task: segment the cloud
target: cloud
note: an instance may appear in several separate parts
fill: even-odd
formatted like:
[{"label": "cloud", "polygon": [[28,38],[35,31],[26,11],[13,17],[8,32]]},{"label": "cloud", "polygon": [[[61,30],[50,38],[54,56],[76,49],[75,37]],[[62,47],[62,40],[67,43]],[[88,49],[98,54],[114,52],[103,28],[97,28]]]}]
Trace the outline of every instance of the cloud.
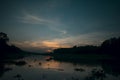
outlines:
[{"label": "cloud", "polygon": [[24,12],[24,15],[20,17],[17,17],[17,19],[19,22],[27,24],[31,24],[36,25],[36,24],[41,26],[39,27],[43,27],[40,25],[44,25],[50,29],[57,32],[62,36],[68,33],[67,32],[67,31],[63,29],[60,28],[66,25],[62,24],[58,19],[51,20],[53,19],[48,19],[38,16],[31,14],[30,14],[26,12]]},{"label": "cloud", "polygon": [[[71,47],[75,45],[79,46],[86,45],[97,45],[102,43],[102,40],[100,39],[98,39],[104,36],[102,35],[104,34],[96,33],[92,33],[88,34],[84,34],[77,36],[71,36],[63,38],[56,38],[48,40],[44,40],[30,41],[23,41],[19,42],[15,41],[11,43],[14,44],[19,47],[23,49],[24,50],[33,51],[37,52],[35,51],[40,52],[46,52],[51,51],[57,48],[66,48]],[[95,39],[97,38],[96,37],[100,37],[99,38]]]},{"label": "cloud", "polygon": [[72,35],[67,37],[59,38],[55,38],[47,40],[43,39],[45,40],[28,41],[22,41],[20,42],[16,41],[15,43],[15,41],[11,43],[23,49],[24,50],[32,51],[37,52],[49,52],[57,48],[64,48],[73,47],[75,45],[79,46],[90,45],[99,45],[105,40],[110,38],[111,35],[111,37],[113,36],[114,38],[115,34],[111,33],[106,33],[95,32],[91,33],[84,34],[78,35],[74,35],[76,36]]},{"label": "cloud", "polygon": [[38,41],[18,41],[20,42],[16,41],[10,43],[13,44],[19,47],[24,50],[32,51],[39,52],[49,52],[57,48],[64,47],[69,47],[69,45],[61,45],[62,42],[58,41],[57,41],[53,39],[54,40],[46,40],[40,41],[42,40]]},{"label": "cloud", "polygon": [[42,44],[47,47],[59,48],[60,47],[59,43],[51,41],[43,41]]},{"label": "cloud", "polygon": [[57,48],[71,47],[70,44],[66,44],[66,40],[68,39],[54,39],[50,40],[45,40],[31,41],[15,41],[10,43],[13,44],[19,47],[24,50],[32,51],[39,52],[46,52],[51,51]]},{"label": "cloud", "polygon": [[26,13],[24,16],[20,17],[17,18],[23,23],[34,24],[43,24],[47,25],[51,24],[55,24],[53,21],[41,18],[37,16],[29,14]]},{"label": "cloud", "polygon": [[46,51],[46,47],[42,45],[41,40],[40,42],[36,41],[14,41],[10,43],[13,44],[18,47],[24,50],[35,52],[45,52]]}]

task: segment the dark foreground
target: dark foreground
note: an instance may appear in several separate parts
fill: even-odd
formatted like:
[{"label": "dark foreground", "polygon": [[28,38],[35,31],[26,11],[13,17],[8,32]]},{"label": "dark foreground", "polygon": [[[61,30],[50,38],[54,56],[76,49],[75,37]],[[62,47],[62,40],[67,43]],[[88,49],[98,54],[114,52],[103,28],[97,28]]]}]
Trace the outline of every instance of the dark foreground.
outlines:
[{"label": "dark foreground", "polygon": [[118,59],[111,57],[113,56],[103,55],[74,55],[70,54],[72,55],[54,55],[50,56],[44,55],[34,55],[26,57],[20,59],[8,60],[1,61],[0,66],[0,80],[120,80],[120,64],[118,60]]}]

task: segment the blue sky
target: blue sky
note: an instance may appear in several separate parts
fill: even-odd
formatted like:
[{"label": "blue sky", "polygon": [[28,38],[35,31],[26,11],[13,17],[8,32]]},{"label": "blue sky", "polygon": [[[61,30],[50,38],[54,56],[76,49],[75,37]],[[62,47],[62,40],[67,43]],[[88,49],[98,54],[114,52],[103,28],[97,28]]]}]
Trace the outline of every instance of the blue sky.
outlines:
[{"label": "blue sky", "polygon": [[120,1],[118,0],[0,0],[0,32],[4,32],[7,33],[10,39],[10,43],[15,45],[25,50],[31,51],[40,52],[50,51],[56,48],[63,47],[70,47],[76,45],[80,46],[81,45],[97,45],[101,44],[104,40],[113,37],[118,37],[120,34]]}]

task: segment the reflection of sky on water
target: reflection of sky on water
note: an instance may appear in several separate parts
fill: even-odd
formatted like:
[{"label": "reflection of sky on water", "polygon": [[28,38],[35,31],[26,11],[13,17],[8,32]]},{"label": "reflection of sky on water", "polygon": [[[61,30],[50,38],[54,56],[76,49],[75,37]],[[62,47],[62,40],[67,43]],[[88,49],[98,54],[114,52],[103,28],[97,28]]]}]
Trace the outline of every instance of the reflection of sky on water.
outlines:
[{"label": "reflection of sky on water", "polygon": [[[47,61],[45,60],[45,56],[38,57],[32,56],[34,57],[30,57],[22,59],[23,60],[25,60],[28,64],[23,66],[7,65],[5,66],[9,67],[13,67],[13,70],[11,71],[6,72],[0,79],[1,80],[16,80],[16,78],[12,77],[16,75],[16,74],[20,74],[24,80],[75,80],[73,79],[85,80],[86,77],[90,75],[91,75],[91,71],[96,68],[97,69],[101,69],[101,66],[99,65],[93,65],[93,66],[77,64],[76,65],[71,63],[65,62],[61,62],[53,60]],[[107,74],[107,77],[103,79],[106,80],[120,80],[120,77],[117,77],[110,75]],[[76,68],[84,69],[84,71],[75,71],[75,67]]]},{"label": "reflection of sky on water", "polygon": [[44,68],[60,68],[60,64],[61,65],[59,62],[55,61],[51,61],[43,63],[41,67]]}]

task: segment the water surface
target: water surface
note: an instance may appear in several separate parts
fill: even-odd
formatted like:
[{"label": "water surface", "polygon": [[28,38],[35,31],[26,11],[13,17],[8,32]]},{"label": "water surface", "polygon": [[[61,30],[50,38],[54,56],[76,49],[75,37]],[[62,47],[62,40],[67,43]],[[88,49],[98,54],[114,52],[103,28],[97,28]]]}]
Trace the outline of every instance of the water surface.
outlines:
[{"label": "water surface", "polygon": [[0,75],[1,75],[0,80],[120,80],[120,75],[116,73],[105,64],[99,63],[86,63],[88,62],[77,63],[61,61],[52,59],[49,60],[50,56],[41,56],[36,55],[38,56],[32,56],[26,57],[22,59],[16,60],[17,61],[25,61],[28,63],[24,65],[7,64],[1,65],[1,68],[7,68],[5,72],[1,72]]}]

